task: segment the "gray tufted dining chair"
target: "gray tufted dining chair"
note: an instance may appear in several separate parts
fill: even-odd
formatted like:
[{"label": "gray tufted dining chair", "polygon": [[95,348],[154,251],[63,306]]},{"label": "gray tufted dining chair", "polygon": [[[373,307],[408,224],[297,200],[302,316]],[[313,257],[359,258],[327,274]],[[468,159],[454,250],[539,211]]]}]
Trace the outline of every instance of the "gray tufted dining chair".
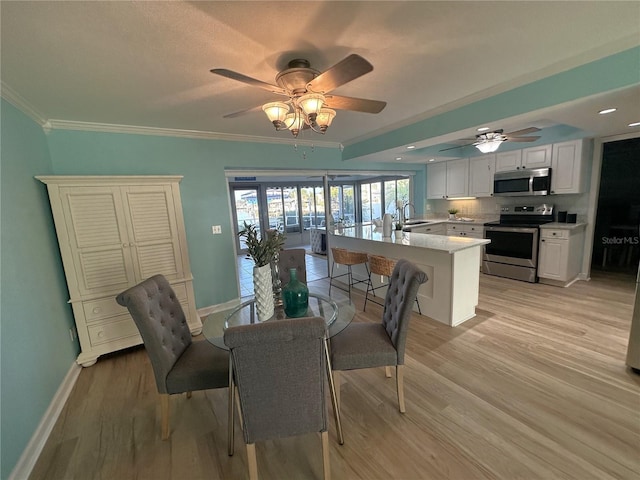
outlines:
[{"label": "gray tufted dining chair", "polygon": [[296,249],[284,249],[279,252],[279,257],[278,264],[280,281],[282,286],[286,285],[290,280],[290,274],[289,270],[294,267],[297,271],[297,279],[301,282],[306,284],[306,249],[298,248]]},{"label": "gray tufted dining chair", "polygon": [[206,341],[192,342],[191,334],[182,308],[172,288],[164,276],[155,275],[119,294],[116,299],[120,305],[127,307],[140,333],[151,362],[161,403],[162,439],[167,439],[170,433],[169,418],[169,395],[187,392],[187,398],[193,391],[228,387],[228,352],[218,348]]},{"label": "gray tufted dining chair", "polygon": [[389,284],[384,303],[384,309],[381,323],[352,323],[345,329],[330,339],[331,364],[333,369],[336,394],[339,402],[339,371],[379,367],[385,367],[386,376],[391,377],[389,366],[396,366],[396,378],[399,409],[402,414],[406,411],[404,398],[403,375],[405,348],[409,322],[419,286],[427,281],[427,275],[407,260],[402,259],[397,262],[389,280]]},{"label": "gray tufted dining chair", "polygon": [[[258,479],[255,442],[270,440],[320,431],[322,444],[324,480],[330,479],[330,471],[325,384],[326,380],[325,320],[319,316],[293,319],[284,319],[255,324],[230,327],[224,332],[224,342],[230,349],[231,370],[236,383],[239,397],[243,431],[246,446],[250,480]],[[235,390],[232,383],[230,391],[230,445],[233,445],[233,411]]]}]

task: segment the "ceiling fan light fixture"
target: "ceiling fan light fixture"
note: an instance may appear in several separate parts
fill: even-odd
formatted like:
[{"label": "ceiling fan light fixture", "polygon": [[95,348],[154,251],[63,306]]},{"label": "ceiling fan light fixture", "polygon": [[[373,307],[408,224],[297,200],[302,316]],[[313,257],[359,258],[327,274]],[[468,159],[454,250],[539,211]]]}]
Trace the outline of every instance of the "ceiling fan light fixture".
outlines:
[{"label": "ceiling fan light fixture", "polygon": [[313,121],[322,108],[325,101],[324,95],[316,93],[308,93],[303,95],[298,98],[297,103],[302,110],[309,119]]},{"label": "ceiling fan light fixture", "polygon": [[321,133],[325,133],[327,129],[332,123],[333,119],[336,115],[336,111],[328,108],[321,108],[316,118],[316,122],[319,128]]},{"label": "ceiling fan light fixture", "polygon": [[483,153],[491,153],[496,151],[499,147],[503,140],[499,139],[486,139],[488,140],[481,141],[474,146]]},{"label": "ceiling fan light fixture", "polygon": [[289,111],[289,106],[282,102],[271,102],[261,106],[264,112],[272,123],[273,123],[277,130],[283,129],[283,127],[288,128],[285,123],[285,119]]},{"label": "ceiling fan light fixture", "polygon": [[303,115],[301,115],[301,110],[296,112],[287,114],[284,120],[285,125],[292,133],[296,137],[305,124],[305,119]]}]

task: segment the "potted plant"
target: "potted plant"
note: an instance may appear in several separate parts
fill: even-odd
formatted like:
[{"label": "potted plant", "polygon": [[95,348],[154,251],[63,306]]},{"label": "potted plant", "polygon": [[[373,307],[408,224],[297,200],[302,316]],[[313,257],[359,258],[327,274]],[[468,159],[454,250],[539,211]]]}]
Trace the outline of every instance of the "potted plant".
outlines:
[{"label": "potted plant", "polygon": [[450,220],[455,220],[456,216],[457,212],[458,214],[458,209],[452,208],[450,209],[448,209],[449,217]]},{"label": "potted plant", "polygon": [[259,321],[266,320],[273,316],[274,310],[273,277],[272,270],[272,262],[276,261],[280,251],[284,244],[285,236],[284,234],[276,230],[271,231],[265,235],[259,236],[256,225],[250,224],[245,221],[243,229],[238,232],[238,236],[244,239],[246,246],[248,256],[253,259],[255,265],[253,271],[254,291],[258,316]]},{"label": "potted plant", "polygon": [[397,239],[401,239],[402,237],[402,232],[403,224],[399,221],[398,220],[395,224],[394,230],[395,238]]}]

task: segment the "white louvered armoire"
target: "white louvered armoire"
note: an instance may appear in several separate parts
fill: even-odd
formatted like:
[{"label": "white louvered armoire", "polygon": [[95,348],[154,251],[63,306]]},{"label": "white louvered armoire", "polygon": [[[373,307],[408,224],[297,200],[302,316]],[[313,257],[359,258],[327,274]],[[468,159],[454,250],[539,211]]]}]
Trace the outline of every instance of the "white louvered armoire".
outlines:
[{"label": "white louvered armoire", "polygon": [[182,305],[192,334],[199,334],[203,328],[196,310],[179,187],[182,176],[40,176],[36,178],[47,185],[60,250],[81,349],[77,362],[86,367],[94,364],[100,355],[143,343],[139,333],[126,308],[117,304],[115,298],[117,294],[151,276],[160,273],[168,279]]}]

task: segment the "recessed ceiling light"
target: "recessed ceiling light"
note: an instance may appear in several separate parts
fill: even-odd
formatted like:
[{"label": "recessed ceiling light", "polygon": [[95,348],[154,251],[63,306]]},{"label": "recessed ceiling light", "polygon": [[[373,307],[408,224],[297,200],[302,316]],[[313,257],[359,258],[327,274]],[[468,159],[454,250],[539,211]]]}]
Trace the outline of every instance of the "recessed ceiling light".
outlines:
[{"label": "recessed ceiling light", "polygon": [[412,150],[410,149],[414,149],[417,147],[414,145],[411,145],[407,146],[407,149]]},{"label": "recessed ceiling light", "polygon": [[634,122],[627,125],[630,127],[635,127],[640,126],[640,122]]},{"label": "recessed ceiling light", "polygon": [[397,161],[402,160],[402,157],[396,157],[395,160]]},{"label": "recessed ceiling light", "polygon": [[609,108],[599,111],[598,113],[602,115],[614,112],[618,109],[616,108]]},{"label": "recessed ceiling light", "polygon": [[431,162],[435,161],[435,158],[432,158],[427,161]]},{"label": "recessed ceiling light", "polygon": [[482,132],[486,131],[490,129],[489,127],[481,127],[477,129],[478,132]]}]

